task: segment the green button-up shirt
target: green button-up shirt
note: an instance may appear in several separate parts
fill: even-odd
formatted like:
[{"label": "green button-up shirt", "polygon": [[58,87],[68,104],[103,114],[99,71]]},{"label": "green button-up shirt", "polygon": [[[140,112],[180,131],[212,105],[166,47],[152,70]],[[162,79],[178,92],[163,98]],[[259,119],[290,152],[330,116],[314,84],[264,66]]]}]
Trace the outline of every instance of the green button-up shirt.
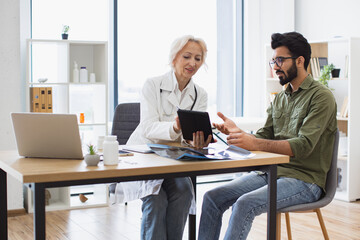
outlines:
[{"label": "green button-up shirt", "polygon": [[327,173],[330,168],[336,129],[337,129],[336,111],[337,111],[336,103],[332,92],[326,87],[308,75],[296,92],[292,92],[290,84],[285,90],[276,95],[274,100],[267,110],[268,116],[264,127],[258,130],[255,136],[259,138],[278,140],[288,140],[294,155],[287,164],[282,164],[278,166],[278,177],[286,177],[295,178],[310,183],[314,183],[324,189],[326,180]]}]

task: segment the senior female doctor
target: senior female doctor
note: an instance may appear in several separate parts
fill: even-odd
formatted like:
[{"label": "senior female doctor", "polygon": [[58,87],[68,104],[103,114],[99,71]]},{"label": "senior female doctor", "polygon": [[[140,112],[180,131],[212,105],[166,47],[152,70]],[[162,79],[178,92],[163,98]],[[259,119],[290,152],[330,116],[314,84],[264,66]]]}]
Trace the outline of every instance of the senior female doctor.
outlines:
[{"label": "senior female doctor", "polygon": [[[207,94],[203,88],[195,84],[192,77],[204,63],[206,58],[207,50],[205,42],[201,39],[195,38],[192,36],[183,36],[174,41],[171,48],[169,62],[173,70],[163,75],[148,79],[144,85],[142,90],[141,107],[141,119],[139,125],[128,140],[127,145],[151,143],[178,142],[182,141],[182,135],[177,113],[178,108],[190,110],[206,111],[207,105]],[[142,208],[141,239],[172,240],[182,239],[185,224],[191,207],[191,213],[195,212],[195,205],[193,187],[190,178],[175,178],[171,179],[154,180],[130,182],[117,184],[116,191],[118,201],[128,201],[141,198],[142,202]],[[211,136],[205,140],[203,132],[193,133],[193,141],[187,142],[195,147],[200,148],[208,145],[211,140]]]}]

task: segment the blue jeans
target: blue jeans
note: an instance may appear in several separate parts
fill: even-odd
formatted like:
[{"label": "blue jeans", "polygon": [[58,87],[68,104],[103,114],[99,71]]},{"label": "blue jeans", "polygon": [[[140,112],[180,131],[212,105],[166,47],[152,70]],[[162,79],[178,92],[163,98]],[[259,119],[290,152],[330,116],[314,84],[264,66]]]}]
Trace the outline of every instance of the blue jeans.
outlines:
[{"label": "blue jeans", "polygon": [[142,198],[142,212],[141,235],[141,240],[181,240],[191,204],[193,196],[192,193],[192,184],[190,178],[175,178],[173,179],[164,179],[160,191],[158,195],[152,195]]},{"label": "blue jeans", "polygon": [[[232,206],[232,212],[224,239],[231,240],[246,239],[250,230],[255,217],[267,211],[267,174],[260,174],[255,172],[251,172],[222,186],[216,188],[205,193],[202,206],[202,211],[201,215],[198,240],[206,240],[219,239],[223,214],[228,208]],[[279,178],[277,181],[277,209],[299,204],[304,203],[313,202],[319,199],[322,193],[322,189],[315,184],[306,183],[300,180],[292,178]]]}]

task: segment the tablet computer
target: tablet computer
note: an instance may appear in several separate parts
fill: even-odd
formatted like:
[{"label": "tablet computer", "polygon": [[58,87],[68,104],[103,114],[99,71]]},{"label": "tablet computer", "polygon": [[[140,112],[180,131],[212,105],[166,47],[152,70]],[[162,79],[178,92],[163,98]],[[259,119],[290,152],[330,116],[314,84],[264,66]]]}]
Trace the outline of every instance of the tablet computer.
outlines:
[{"label": "tablet computer", "polygon": [[179,109],[178,111],[177,111],[182,131],[183,137],[186,140],[192,140],[193,138],[193,133],[199,131],[205,132],[204,133],[204,139],[206,140],[210,134],[212,137],[211,143],[212,142],[213,144],[214,140],[212,133],[212,130],[209,116],[207,112],[196,111]]}]

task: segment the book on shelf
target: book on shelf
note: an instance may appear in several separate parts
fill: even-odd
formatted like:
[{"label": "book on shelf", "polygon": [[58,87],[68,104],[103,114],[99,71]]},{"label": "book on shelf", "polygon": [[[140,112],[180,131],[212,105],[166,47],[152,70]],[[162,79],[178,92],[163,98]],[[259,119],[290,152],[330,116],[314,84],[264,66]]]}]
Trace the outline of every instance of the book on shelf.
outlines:
[{"label": "book on shelf", "polygon": [[314,57],[310,59],[310,67],[311,73],[314,78],[319,78],[321,74],[321,70],[323,69],[325,65],[328,65],[328,59],[325,57]]},{"label": "book on shelf", "polygon": [[311,58],[310,61],[311,71],[311,75],[312,73],[313,78],[318,78],[320,76],[319,73],[318,66],[316,58]]},{"label": "book on shelf", "polygon": [[318,57],[319,67],[320,71],[325,67],[323,66],[328,65],[328,59],[325,57]]},{"label": "book on shelf", "polygon": [[349,57],[347,54],[345,57],[345,72],[344,77],[347,78],[348,78],[349,63]]},{"label": "book on shelf", "polygon": [[310,68],[311,72],[310,72],[313,77],[314,79],[315,77],[315,70],[313,60],[313,58],[310,58]]},{"label": "book on shelf", "polygon": [[345,96],[341,107],[340,113],[340,117],[344,117],[344,118],[348,117],[348,96]]}]

